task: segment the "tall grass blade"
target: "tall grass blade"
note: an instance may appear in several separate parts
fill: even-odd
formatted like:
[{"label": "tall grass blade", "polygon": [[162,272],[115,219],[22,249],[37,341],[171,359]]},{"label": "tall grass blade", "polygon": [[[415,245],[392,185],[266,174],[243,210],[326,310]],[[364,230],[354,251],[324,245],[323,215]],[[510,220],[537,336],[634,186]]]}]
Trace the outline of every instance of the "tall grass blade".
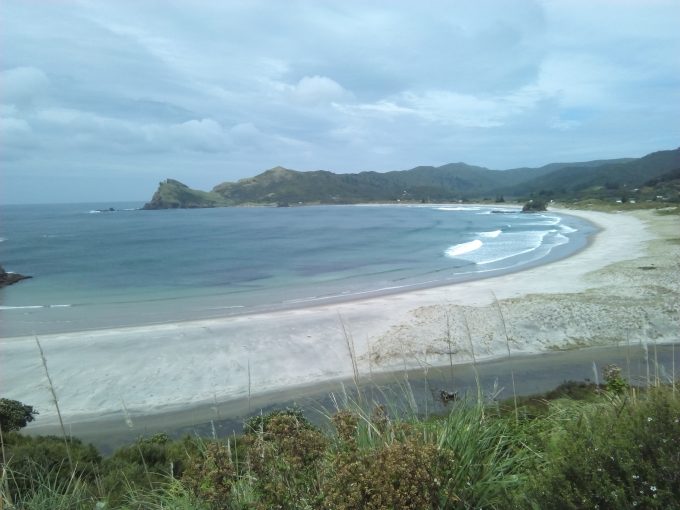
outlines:
[{"label": "tall grass blade", "polygon": [[510,364],[511,378],[513,394],[514,411],[516,423],[519,423],[518,407],[517,396],[514,372],[514,366],[511,353],[509,338],[506,322],[501,308],[500,303],[492,289],[491,292],[498,311],[503,329],[508,355],[508,361]]},{"label": "tall grass blade", "polygon": [[676,392],[676,385],[675,364],[675,342],[673,342],[671,347],[672,349],[672,390],[673,398],[675,398]]},{"label": "tall grass blade", "polygon": [[247,364],[248,387],[248,409],[249,415],[252,411],[251,406],[251,397],[252,393],[251,388],[252,388],[251,383],[251,372],[250,357],[248,357]]},{"label": "tall grass blade", "polygon": [[37,336],[36,335],[35,339],[40,355],[42,364],[46,375],[57,413],[67,454],[70,469],[73,471],[74,468],[69,444],[66,433],[56,393],[47,365],[46,357],[45,357],[43,349]]},{"label": "tall grass blade", "polygon": [[453,343],[453,327],[452,327],[450,310],[451,309],[447,308],[446,313],[446,333],[447,349],[449,360],[450,374],[452,389],[454,386],[454,380]]},{"label": "tall grass blade", "polygon": [[462,316],[469,345],[473,363],[473,373],[474,373],[477,390],[477,400],[480,406],[483,404],[483,395],[476,359],[472,337],[467,317],[464,311],[462,311]]},{"label": "tall grass blade", "polygon": [[342,317],[338,311],[338,316],[341,326],[344,338],[346,342],[352,366],[353,374],[353,380],[359,397],[361,400],[361,394],[359,386],[359,372],[357,360],[354,346],[354,342],[352,337]]}]

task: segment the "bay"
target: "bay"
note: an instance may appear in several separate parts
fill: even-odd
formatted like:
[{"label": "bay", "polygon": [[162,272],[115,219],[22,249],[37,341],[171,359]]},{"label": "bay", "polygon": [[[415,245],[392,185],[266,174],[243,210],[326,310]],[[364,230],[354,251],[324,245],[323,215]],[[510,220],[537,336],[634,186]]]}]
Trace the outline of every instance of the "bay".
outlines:
[{"label": "bay", "polygon": [[0,261],[7,270],[31,275],[35,278],[0,290],[0,335],[5,337],[110,328],[234,315],[347,300],[492,276],[565,257],[584,247],[595,227],[580,219],[555,213],[521,214],[518,210],[491,206],[417,205],[311,206],[283,208],[253,207],[205,209],[142,211],[139,203],[79,204],[0,206]]}]

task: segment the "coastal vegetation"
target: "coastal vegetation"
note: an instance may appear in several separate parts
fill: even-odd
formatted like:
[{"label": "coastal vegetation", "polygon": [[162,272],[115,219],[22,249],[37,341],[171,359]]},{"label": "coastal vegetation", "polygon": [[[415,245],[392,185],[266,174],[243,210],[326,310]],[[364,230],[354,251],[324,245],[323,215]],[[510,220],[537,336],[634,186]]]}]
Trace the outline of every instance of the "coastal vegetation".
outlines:
[{"label": "coastal vegetation", "polygon": [[249,419],[241,436],[170,439],[164,433],[142,438],[104,458],[92,447],[72,438],[32,437],[3,430],[3,471],[0,492],[6,508],[29,509],[219,509],[303,509],[434,509],[497,508],[677,508],[680,503],[680,472],[676,469],[680,453],[680,401],[674,381],[652,377],[639,387],[629,385],[618,367],[608,366],[602,373],[604,384],[570,382],[546,394],[500,402],[489,399],[457,399],[443,416],[427,416],[348,397],[319,426],[310,423],[299,409],[286,409]]},{"label": "coastal vegetation", "polygon": [[0,429],[6,432],[18,430],[24,427],[30,422],[34,420],[37,413],[32,406],[24,404],[15,400],[2,398],[0,401]]},{"label": "coastal vegetation", "polygon": [[257,205],[348,204],[366,202],[400,202],[413,203],[486,201],[490,202],[511,201],[523,203],[530,199],[546,201],[554,200],[571,201],[585,198],[606,200],[619,203],[631,201],[680,202],[680,149],[655,152],[641,158],[634,158],[567,163],[553,163],[537,168],[519,168],[501,171],[460,163],[452,163],[438,167],[420,166],[409,170],[385,172],[335,173],[321,170],[302,172],[277,166],[254,177],[218,184],[209,192],[195,190],[176,180],[168,179],[162,182],[145,209],[212,207],[240,205]]}]

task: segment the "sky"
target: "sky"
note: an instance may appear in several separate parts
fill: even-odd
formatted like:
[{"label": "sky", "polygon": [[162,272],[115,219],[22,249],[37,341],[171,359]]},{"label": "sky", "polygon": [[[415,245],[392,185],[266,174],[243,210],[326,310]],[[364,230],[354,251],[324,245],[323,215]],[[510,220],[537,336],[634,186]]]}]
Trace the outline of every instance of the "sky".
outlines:
[{"label": "sky", "polygon": [[278,165],[297,170],[330,170],[336,172],[385,171],[462,161],[499,170],[558,162],[640,156],[680,145],[680,0],[407,0],[144,0],[1,0],[0,5],[0,204],[17,203],[144,201],[150,198],[161,180],[172,177],[200,190],[254,175]]}]

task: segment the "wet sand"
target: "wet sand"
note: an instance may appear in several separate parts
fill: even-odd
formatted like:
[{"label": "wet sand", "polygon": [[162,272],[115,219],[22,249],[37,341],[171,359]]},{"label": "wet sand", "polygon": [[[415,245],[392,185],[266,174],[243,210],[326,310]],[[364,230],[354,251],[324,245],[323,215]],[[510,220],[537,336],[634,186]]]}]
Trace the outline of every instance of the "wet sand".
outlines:
[{"label": "wet sand", "polygon": [[[477,399],[475,368],[479,376],[482,393],[487,401],[508,399],[513,397],[513,374],[516,394],[520,396],[550,391],[565,381],[580,381],[597,382],[602,376],[602,369],[612,363],[621,367],[623,375],[634,384],[641,386],[658,381],[665,383],[671,381],[675,370],[680,370],[680,344],[621,344],[614,346],[589,348],[504,358],[480,363],[475,366],[471,363],[379,374],[358,380],[367,408],[387,400],[390,405],[403,408],[406,413],[414,412],[421,416],[446,412],[448,407],[439,398],[439,391],[457,392],[459,398]],[[346,398],[356,398],[356,387],[352,378],[326,382],[223,402],[199,405],[167,413],[142,415],[131,419],[123,414],[89,422],[66,423],[67,433],[86,442],[92,442],[105,454],[140,437],[162,432],[176,438],[186,435],[217,436],[222,437],[241,432],[247,417],[286,407],[300,407],[311,420],[323,426],[327,423],[326,416],[334,411],[336,402],[342,406]],[[37,423],[25,430],[30,434],[62,434],[58,425],[41,426]],[[417,407],[411,409],[410,393]]]}]

